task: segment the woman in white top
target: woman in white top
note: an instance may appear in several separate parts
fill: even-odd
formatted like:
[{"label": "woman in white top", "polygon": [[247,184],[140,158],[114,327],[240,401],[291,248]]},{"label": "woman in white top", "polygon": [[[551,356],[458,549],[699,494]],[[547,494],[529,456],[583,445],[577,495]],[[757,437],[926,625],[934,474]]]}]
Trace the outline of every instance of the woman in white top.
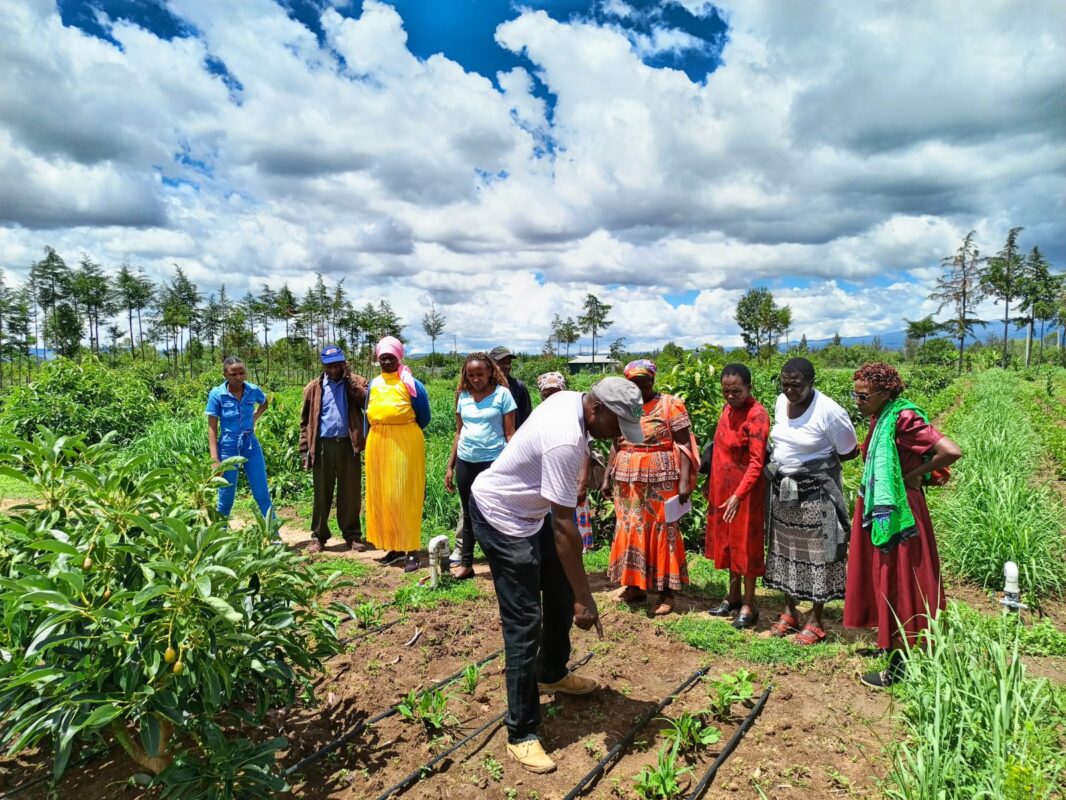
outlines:
[{"label": "woman in white top", "polygon": [[[796,644],[816,645],[825,639],[822,614],[825,602],[845,597],[847,550],[850,523],[841,483],[841,462],[857,457],[857,436],[848,414],[835,401],[814,389],[815,371],[809,360],[795,357],[786,363],[779,374],[782,393],[776,401],[773,427],[770,434],[773,449],[767,466],[770,500],[764,585],[781,590],[785,595],[785,610],[771,628],[772,635],[782,637],[795,633]],[[800,630],[797,600],[811,601],[814,607],[806,625]]]}]

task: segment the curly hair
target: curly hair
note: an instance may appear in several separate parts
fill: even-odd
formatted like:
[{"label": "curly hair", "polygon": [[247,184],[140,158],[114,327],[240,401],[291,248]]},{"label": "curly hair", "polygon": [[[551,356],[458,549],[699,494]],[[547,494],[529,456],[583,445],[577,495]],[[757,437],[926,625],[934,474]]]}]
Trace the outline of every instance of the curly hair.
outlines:
[{"label": "curly hair", "polygon": [[484,351],[475,351],[468,354],[465,360],[460,374],[456,392],[457,401],[463,391],[474,392],[467,376],[467,369],[472,362],[479,361],[485,363],[490,369],[490,381],[497,386],[509,387],[508,382],[498,364]]},{"label": "curly hair", "polygon": [[892,366],[883,362],[866,363],[853,373],[853,380],[860,380],[889,393],[893,399],[899,396],[905,389],[905,385],[898,371]]}]

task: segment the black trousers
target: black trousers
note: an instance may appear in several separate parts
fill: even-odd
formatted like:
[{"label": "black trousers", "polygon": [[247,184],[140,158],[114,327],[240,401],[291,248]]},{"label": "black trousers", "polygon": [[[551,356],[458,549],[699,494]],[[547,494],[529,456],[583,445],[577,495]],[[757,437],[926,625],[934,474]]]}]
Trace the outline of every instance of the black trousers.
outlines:
[{"label": "black trousers", "polygon": [[335,491],[338,526],[346,543],[361,539],[359,518],[361,487],[361,470],[359,458],[353,452],[349,437],[321,439],[316,440],[316,451],[312,469],[314,497],[311,528],[313,536],[324,544],[330,537],[329,522]]},{"label": "black trousers", "polygon": [[461,501],[463,524],[463,535],[457,538],[456,546],[460,548],[461,556],[461,566],[466,567],[472,567],[475,538],[465,533],[472,530],[470,515],[471,489],[475,478],[490,467],[493,462],[468,462],[458,458],[455,463],[454,480]]},{"label": "black trousers", "polygon": [[502,623],[506,663],[505,672],[508,706],[505,722],[511,744],[535,739],[540,721],[540,708],[538,682],[553,683],[565,677],[571,652],[570,638],[574,609],[574,595],[558,556],[549,514],[538,533],[529,537],[516,537],[501,533],[487,523],[473,498],[469,501],[473,534],[485,553],[491,569]]}]

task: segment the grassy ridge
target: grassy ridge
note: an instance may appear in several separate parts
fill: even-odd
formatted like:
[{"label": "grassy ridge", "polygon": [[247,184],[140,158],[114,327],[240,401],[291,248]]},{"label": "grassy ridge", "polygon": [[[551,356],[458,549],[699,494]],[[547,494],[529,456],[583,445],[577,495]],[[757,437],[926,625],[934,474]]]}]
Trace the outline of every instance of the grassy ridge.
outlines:
[{"label": "grassy ridge", "polygon": [[971,390],[945,424],[945,432],[958,441],[965,454],[955,467],[952,488],[930,492],[930,507],[943,558],[949,570],[988,588],[1001,588],[1004,561],[1011,560],[1019,565],[1023,590],[1032,600],[1066,594],[1066,549],[1063,538],[1066,518],[1061,502],[1050,488],[1033,481],[1033,474],[1043,449],[1027,413],[1017,376],[997,369],[978,375]]}]

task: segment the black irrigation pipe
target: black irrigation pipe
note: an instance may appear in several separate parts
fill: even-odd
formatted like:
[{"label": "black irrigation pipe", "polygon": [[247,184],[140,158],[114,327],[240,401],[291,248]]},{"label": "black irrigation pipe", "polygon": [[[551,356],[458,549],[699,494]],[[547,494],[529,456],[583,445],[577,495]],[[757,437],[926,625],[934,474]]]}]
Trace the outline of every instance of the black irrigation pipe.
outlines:
[{"label": "black irrigation pipe", "polygon": [[[371,718],[357,723],[352,729],[329,742],[318,750],[310,754],[284,770],[282,776],[286,778],[299,772],[355,739],[360,735],[370,726],[397,713],[398,703]],[[468,667],[464,667],[458,671],[436,683],[424,691],[439,689],[461,677],[464,672]],[[480,667],[504,653],[502,648],[474,663],[473,666]]]},{"label": "black irrigation pipe", "polygon": [[629,731],[577,784],[566,796],[563,800],[574,800],[592,783],[606,772],[608,765],[626,748],[631,744],[639,732],[657,715],[677,697],[708,672],[710,666],[704,666],[694,672],[653,708],[640,717],[636,723]]},{"label": "black irrigation pipe", "polygon": [[772,688],[768,686],[764,691],[755,705],[731,737],[721,752],[705,773],[691,794],[685,800],[698,800],[712,783],[718,770],[736,748],[748,730],[754,723],[761,713]]},{"label": "black irrigation pipe", "polygon": [[[499,724],[506,714],[506,709],[494,717],[470,734],[450,747],[446,750],[420,767],[411,772],[398,782],[375,798],[375,800],[386,800],[390,797],[409,788],[433,771],[436,766],[457,750],[461,748],[480,735],[486,730]],[[593,654],[589,653],[571,666],[570,671],[575,670],[589,661]]]}]

